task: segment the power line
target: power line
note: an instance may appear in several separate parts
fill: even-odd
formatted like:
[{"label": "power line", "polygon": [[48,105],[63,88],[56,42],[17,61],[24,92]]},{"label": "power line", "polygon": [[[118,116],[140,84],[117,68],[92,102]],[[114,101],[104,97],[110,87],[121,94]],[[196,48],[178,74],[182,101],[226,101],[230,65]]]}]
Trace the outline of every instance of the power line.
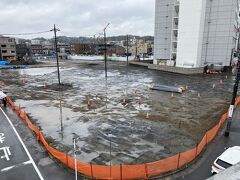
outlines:
[{"label": "power line", "polygon": [[47,33],[52,31],[50,30],[46,30],[48,31],[33,32],[27,33],[17,33],[19,34],[15,33],[17,34],[12,33],[8,34],[0,34],[1,35],[10,36],[19,35],[23,36],[21,35],[25,36],[23,35],[29,35],[42,34]]}]

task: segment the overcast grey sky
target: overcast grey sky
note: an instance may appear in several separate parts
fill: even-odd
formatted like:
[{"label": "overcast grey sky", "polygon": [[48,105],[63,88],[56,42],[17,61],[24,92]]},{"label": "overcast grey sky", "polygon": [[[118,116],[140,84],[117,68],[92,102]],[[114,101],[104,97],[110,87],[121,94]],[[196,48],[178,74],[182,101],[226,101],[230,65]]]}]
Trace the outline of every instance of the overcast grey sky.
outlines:
[{"label": "overcast grey sky", "polygon": [[[1,0],[0,21],[0,34],[7,33],[19,33],[41,31],[51,29],[54,23],[56,24],[61,31],[58,35],[77,36],[91,36],[102,31],[103,27],[109,22],[110,26],[107,32],[109,36],[114,35],[132,34],[137,35],[153,35],[154,29],[154,20],[155,0]],[[52,37],[52,33],[45,35],[38,35],[36,36]]]}]

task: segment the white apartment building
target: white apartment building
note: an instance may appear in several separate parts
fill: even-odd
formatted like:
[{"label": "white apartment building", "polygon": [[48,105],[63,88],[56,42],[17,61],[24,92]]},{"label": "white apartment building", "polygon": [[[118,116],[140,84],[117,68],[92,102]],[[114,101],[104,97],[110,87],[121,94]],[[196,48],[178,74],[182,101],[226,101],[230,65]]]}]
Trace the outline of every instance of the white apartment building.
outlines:
[{"label": "white apartment building", "polygon": [[154,64],[158,64],[165,65],[188,68],[192,68],[205,67],[206,65],[223,66],[230,66],[232,57],[232,52],[236,47],[239,12],[238,0],[156,0],[155,8],[155,30],[154,53]]}]

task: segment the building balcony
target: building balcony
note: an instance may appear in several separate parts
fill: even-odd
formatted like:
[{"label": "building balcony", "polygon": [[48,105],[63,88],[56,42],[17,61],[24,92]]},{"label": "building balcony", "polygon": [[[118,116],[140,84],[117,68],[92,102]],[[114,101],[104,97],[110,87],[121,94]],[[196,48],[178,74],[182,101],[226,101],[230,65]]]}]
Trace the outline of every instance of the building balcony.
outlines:
[{"label": "building balcony", "polygon": [[173,35],[176,37],[178,37],[178,29],[173,29]]},{"label": "building balcony", "polygon": [[177,49],[177,42],[175,41],[171,43],[173,44],[172,45],[173,49]]},{"label": "building balcony", "polygon": [[173,19],[174,25],[178,26],[179,22],[179,18],[178,17],[174,17]]},{"label": "building balcony", "polygon": [[178,0],[174,5],[175,12],[178,14],[179,14],[179,8],[180,2]]}]

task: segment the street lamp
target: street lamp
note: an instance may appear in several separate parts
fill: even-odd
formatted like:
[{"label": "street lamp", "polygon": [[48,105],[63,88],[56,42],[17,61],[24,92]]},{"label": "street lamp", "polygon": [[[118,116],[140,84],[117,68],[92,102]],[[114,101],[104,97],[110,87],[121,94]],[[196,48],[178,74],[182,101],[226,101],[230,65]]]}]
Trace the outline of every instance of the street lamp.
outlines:
[{"label": "street lamp", "polygon": [[105,69],[105,78],[107,78],[107,44],[106,35],[106,31],[107,27],[111,24],[109,22],[105,27],[103,31],[104,31],[104,55]]},{"label": "street lamp", "polygon": [[79,140],[80,137],[76,137],[78,138],[73,138],[74,152],[74,159],[75,173],[75,180],[77,180],[77,160],[76,157],[77,159],[76,154],[77,151],[76,146],[76,141]]}]

